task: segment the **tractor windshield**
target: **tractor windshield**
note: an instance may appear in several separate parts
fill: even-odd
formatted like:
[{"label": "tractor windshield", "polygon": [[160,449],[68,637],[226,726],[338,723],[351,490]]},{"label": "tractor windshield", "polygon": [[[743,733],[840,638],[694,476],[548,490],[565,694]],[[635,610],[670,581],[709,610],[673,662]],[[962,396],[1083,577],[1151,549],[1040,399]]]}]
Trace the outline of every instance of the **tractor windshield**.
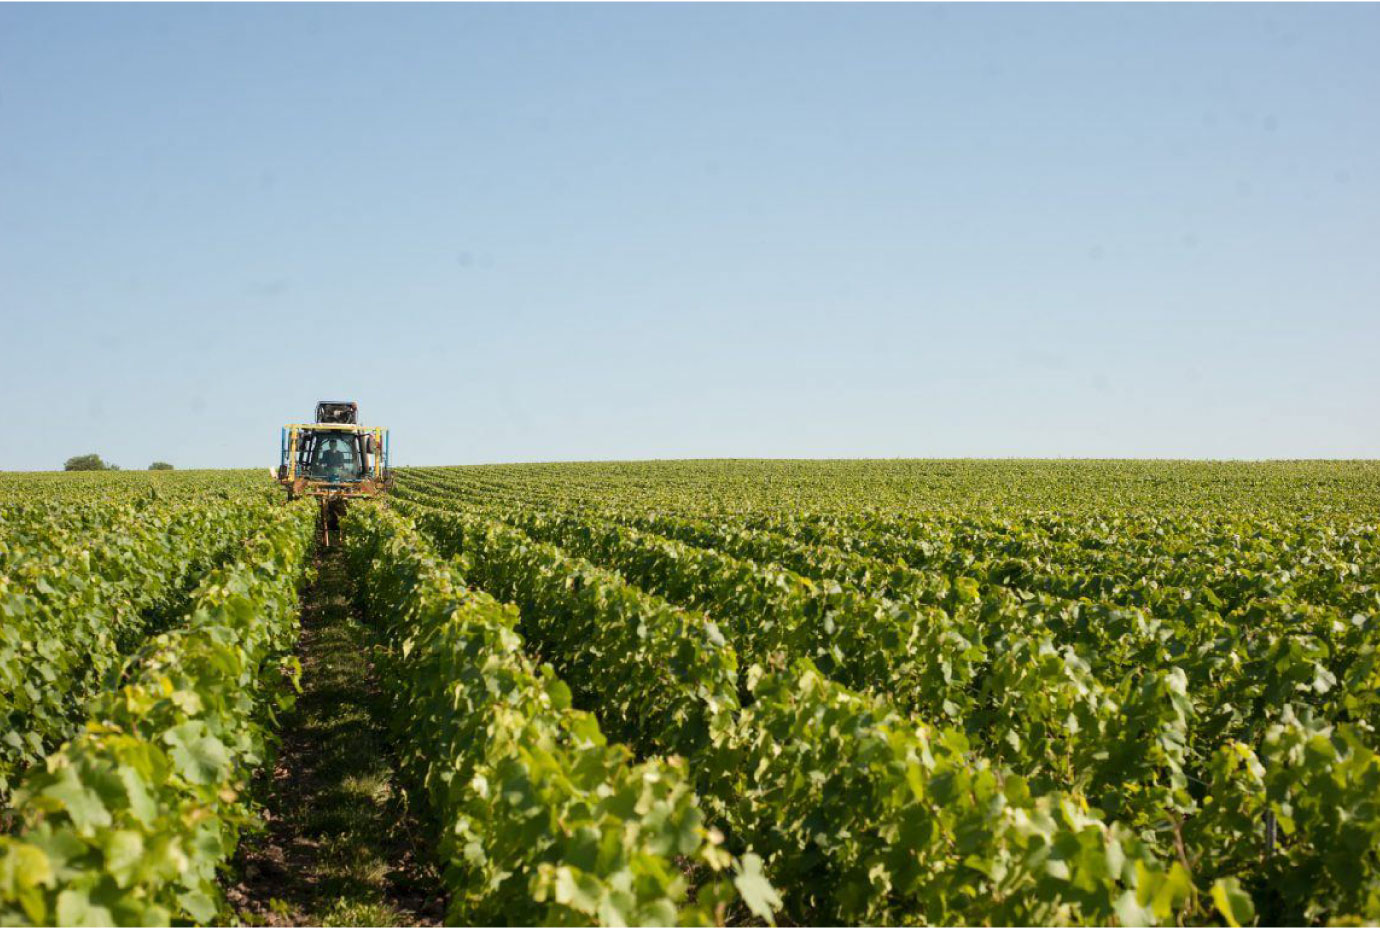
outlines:
[{"label": "tractor windshield", "polygon": [[320,435],[316,443],[310,466],[310,478],[335,483],[359,481],[363,476],[363,463],[358,453],[357,436],[352,433],[334,435],[328,434]]}]

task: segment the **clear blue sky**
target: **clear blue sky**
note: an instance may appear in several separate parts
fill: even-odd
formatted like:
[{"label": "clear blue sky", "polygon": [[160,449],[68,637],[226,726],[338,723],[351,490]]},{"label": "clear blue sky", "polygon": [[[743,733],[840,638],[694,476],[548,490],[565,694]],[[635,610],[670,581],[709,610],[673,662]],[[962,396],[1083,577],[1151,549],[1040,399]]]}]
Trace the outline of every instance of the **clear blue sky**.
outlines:
[{"label": "clear blue sky", "polygon": [[181,467],[275,464],[279,425],[308,416],[317,398],[356,398],[368,423],[392,426],[399,464],[718,456],[1380,456],[1380,7],[1358,6],[166,6],[2,6],[0,22],[0,469],[48,469],[89,450],[132,468],[163,458]]}]

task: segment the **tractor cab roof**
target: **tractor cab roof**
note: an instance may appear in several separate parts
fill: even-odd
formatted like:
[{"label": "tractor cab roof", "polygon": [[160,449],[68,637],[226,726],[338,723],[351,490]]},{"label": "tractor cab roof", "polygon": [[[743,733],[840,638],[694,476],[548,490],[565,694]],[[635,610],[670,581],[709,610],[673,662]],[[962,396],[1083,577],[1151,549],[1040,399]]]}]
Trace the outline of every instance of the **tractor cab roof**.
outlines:
[{"label": "tractor cab roof", "polygon": [[316,408],[316,422],[324,424],[357,424],[358,412],[358,404],[350,401],[318,401]]}]

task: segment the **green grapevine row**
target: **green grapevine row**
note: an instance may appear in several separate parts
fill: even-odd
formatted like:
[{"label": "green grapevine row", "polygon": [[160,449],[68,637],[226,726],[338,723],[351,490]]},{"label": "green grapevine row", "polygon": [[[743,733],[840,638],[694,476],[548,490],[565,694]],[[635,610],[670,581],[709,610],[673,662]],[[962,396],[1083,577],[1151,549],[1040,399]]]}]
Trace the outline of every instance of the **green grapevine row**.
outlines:
[{"label": "green grapevine row", "polygon": [[[819,665],[851,688],[820,678],[824,687],[956,722],[1002,779],[1017,775],[1036,796],[1091,796],[1108,829],[1130,824],[1155,860],[1179,863],[1183,871],[1160,886],[1179,919],[1246,921],[1255,907],[1272,922],[1376,917],[1380,846],[1373,795],[1380,702],[1377,526],[1359,515],[1378,482],[1361,466],[1186,467],[1130,464],[1084,470],[1119,491],[1115,502],[1070,506],[1066,488],[1037,482],[1057,474],[1054,464],[992,468],[1033,500],[1058,501],[1064,511],[1032,511],[1031,501],[985,482],[984,467],[954,461],[932,468],[934,511],[875,505],[873,476],[838,479],[850,466],[719,462],[691,465],[551,465],[523,468],[434,469],[405,475],[398,494],[430,507],[495,515],[690,607],[707,609],[742,656],[739,720],[764,717],[763,684],[784,679],[854,616],[818,610],[803,620],[808,643],[753,649],[790,605],[833,589],[910,611],[912,626],[935,635],[920,649],[933,663],[918,673],[856,672],[825,654]],[[729,822],[761,772],[722,794],[716,771],[735,767],[712,748],[690,757],[703,791]],[[771,872],[798,918],[802,885],[839,904],[836,867],[799,876],[788,855],[771,852]],[[600,712],[604,648],[565,676]],[[502,583],[516,556],[472,541],[467,555],[490,563],[488,582]],[[998,501],[984,512],[952,507],[963,495],[941,485],[952,478]],[[518,533],[508,548],[540,551],[553,572],[558,551]],[[753,837],[750,815],[730,832],[762,851],[779,830]],[[901,904],[888,917],[927,917],[942,904]],[[760,474],[763,484],[718,483],[741,467]],[[415,509],[428,531],[453,516]],[[796,807],[800,817],[829,805],[822,794]],[[787,576],[785,600],[772,601],[771,576]],[[562,595],[553,577],[543,609],[555,611]],[[1076,907],[1045,915],[1056,922],[1084,917]],[[465,517],[489,536],[504,535],[476,514]],[[608,620],[638,625],[636,612],[624,609]],[[568,559],[568,569],[585,577],[593,565]],[[863,658],[905,667],[904,655]],[[791,476],[786,491],[772,484],[782,470]],[[764,760],[791,754],[779,743]],[[712,746],[734,743],[736,727]]]},{"label": "green grapevine row", "polygon": [[[365,582],[365,599],[372,614],[387,617],[390,657],[387,676],[396,686],[399,729],[407,733],[405,762],[425,788],[442,827],[441,853],[451,894],[449,918],[459,923],[620,924],[715,923],[736,893],[758,916],[771,920],[773,895],[754,856],[735,863],[705,826],[681,760],[634,762],[626,748],[608,744],[592,716],[572,709],[570,692],[548,667],[536,668],[523,654],[515,610],[468,588],[454,566],[437,560],[403,519],[366,509],[354,518],[349,534],[352,558]],[[689,902],[683,863],[714,874],[738,868],[734,880],[714,879]]]},{"label": "green grapevine row", "polygon": [[[1077,794],[1032,794],[1024,779],[973,758],[963,734],[918,723],[877,700],[823,678],[808,661],[798,661],[776,673],[752,673],[747,678],[751,705],[710,726],[710,735],[689,758],[703,792],[737,841],[765,854],[773,881],[786,888],[786,906],[794,918],[852,921],[891,921],[922,910],[937,921],[1030,920],[1104,921],[1115,916],[1160,921],[1203,904],[1183,868],[1164,862],[1127,828],[1102,823]],[[571,644],[578,652],[562,657],[585,698],[618,727],[637,726],[617,697],[622,655],[668,629],[665,604],[584,563],[564,558],[557,549],[525,539],[522,533],[482,517],[415,509],[421,527],[446,549],[458,549],[482,586],[513,597],[525,612],[540,615],[552,654]],[[1096,875],[1044,866],[1050,849],[1079,846],[1097,854]],[[703,685],[673,675],[666,693],[691,707],[703,699]],[[666,653],[705,647],[702,634],[661,644]],[[599,624],[610,628],[595,646],[579,649],[580,631]],[[1102,859],[1111,845],[1120,862],[1110,870]],[[562,593],[586,603],[576,608],[558,605]],[[713,704],[726,709],[731,691],[724,689]],[[574,634],[553,627],[563,617],[572,622]],[[987,871],[971,866],[976,859],[997,862]],[[661,746],[655,730],[643,734],[651,746]],[[695,629],[696,622],[681,621],[674,628]]]},{"label": "green grapevine row", "polygon": [[[1191,713],[1181,673],[1173,670],[1122,679],[1115,691],[1108,691],[1080,659],[1037,630],[983,620],[974,604],[965,627],[935,607],[919,613],[890,602],[865,598],[830,585],[815,585],[792,573],[604,523],[568,516],[551,519],[509,514],[525,531],[617,569],[633,581],[676,602],[709,610],[729,623],[729,639],[751,662],[779,666],[789,657],[808,656],[840,682],[857,689],[885,688],[903,708],[919,709],[924,717],[965,719],[989,751],[1052,787],[1084,787],[1121,817],[1129,814],[1122,784],[1129,779],[1141,785],[1140,812],[1154,816],[1165,803],[1185,811],[1192,803],[1183,791],[1185,742]],[[1082,735],[1071,739],[1061,721],[1077,717]],[[986,645],[981,642],[984,626],[1004,634]]]},{"label": "green grapevine row", "polygon": [[[1102,751],[1101,741],[1117,739],[1116,732],[1177,731],[1183,741],[1189,720],[1172,701],[1144,700],[1142,674],[1158,675],[1151,688],[1170,684],[1174,672],[1182,672],[1192,685],[1199,717],[1191,727],[1196,749],[1203,759],[1228,738],[1256,741],[1288,699],[1311,706],[1329,718],[1352,721],[1373,732],[1375,696],[1368,684],[1373,668],[1372,622],[1341,622],[1336,610],[1264,599],[1252,603],[1234,626],[1212,612],[1196,611],[1191,622],[1162,620],[1133,609],[1009,591],[956,577],[949,596],[902,596],[897,604],[848,596],[776,568],[585,518],[567,515],[554,518],[507,506],[504,515],[537,534],[619,569],[651,589],[730,620],[736,644],[774,619],[773,629],[804,626],[834,642],[847,641],[848,631],[890,613],[915,624],[905,649],[894,647],[877,658],[890,666],[835,669],[847,683],[865,688],[882,680],[903,702],[927,714],[967,720],[970,732],[983,739],[1000,732],[992,753],[1020,762],[1030,747],[1069,767],[1077,758],[1063,751],[1057,727],[1045,723],[1076,716],[1082,722],[1080,741],[1096,742],[1111,775],[1101,777],[1112,785],[1127,777],[1126,757],[1146,758],[1134,740],[1127,751]],[[748,540],[760,557],[785,551],[783,558],[817,576],[839,561],[824,548],[819,568],[787,538],[773,549],[767,536]],[[683,519],[670,522],[673,528],[689,526],[703,543],[715,533]],[[1078,765],[1094,783],[1100,778],[1096,765]],[[797,652],[814,642],[795,641],[780,647]],[[415,497],[445,504],[433,491]],[[1021,655],[1046,655],[1036,666]],[[760,659],[749,637],[746,652]],[[1156,719],[1126,717],[1144,711]],[[738,547],[730,535],[725,552]],[[1165,757],[1179,770],[1183,760]],[[1020,679],[1040,685],[1013,686]]]},{"label": "green grapevine row", "polygon": [[281,706],[286,684],[296,673],[295,659],[277,659],[294,642],[297,625],[297,586],[312,533],[312,509],[296,506],[278,510],[229,564],[208,572],[191,596],[186,621],[149,641],[129,670],[129,682],[99,694],[89,704],[85,729],[25,776],[13,799],[21,820],[17,834],[0,837],[0,924],[145,925],[212,921],[222,909],[217,870],[235,848],[240,828],[250,820],[245,792],[248,772],[266,758],[266,728],[276,698]]},{"label": "green grapevine row", "polygon": [[0,718],[8,719],[8,729],[0,738],[0,798],[7,794],[12,779],[67,737],[81,717],[85,701],[121,663],[132,645],[171,620],[186,603],[187,584],[268,515],[268,503],[223,502],[219,505],[190,506],[108,505],[96,516],[80,507],[41,508],[10,516],[6,523],[4,573],[0,577]]}]

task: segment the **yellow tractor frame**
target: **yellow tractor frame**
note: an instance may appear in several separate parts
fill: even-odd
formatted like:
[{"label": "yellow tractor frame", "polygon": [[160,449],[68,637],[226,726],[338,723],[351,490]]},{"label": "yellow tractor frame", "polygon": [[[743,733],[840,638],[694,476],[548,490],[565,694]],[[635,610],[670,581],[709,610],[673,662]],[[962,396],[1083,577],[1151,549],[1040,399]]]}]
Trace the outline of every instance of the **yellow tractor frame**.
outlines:
[{"label": "yellow tractor frame", "polygon": [[[388,429],[346,424],[315,424],[290,424],[283,428],[283,462],[280,467],[278,481],[287,488],[290,500],[305,496],[346,499],[372,497],[386,489],[391,475],[388,469]],[[298,450],[303,432],[329,432],[345,432],[373,436],[374,451],[369,472],[361,481],[334,482],[312,479],[299,469]]]}]

